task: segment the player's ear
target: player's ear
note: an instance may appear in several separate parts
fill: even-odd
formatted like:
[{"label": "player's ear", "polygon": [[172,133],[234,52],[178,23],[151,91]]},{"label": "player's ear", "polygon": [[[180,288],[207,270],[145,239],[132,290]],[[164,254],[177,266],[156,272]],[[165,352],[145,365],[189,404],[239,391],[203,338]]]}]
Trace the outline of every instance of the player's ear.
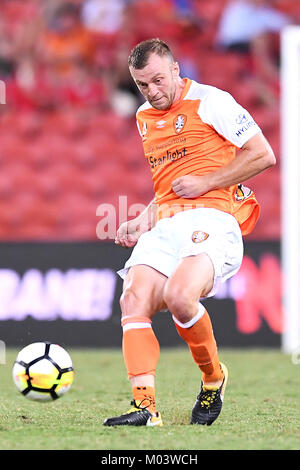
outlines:
[{"label": "player's ear", "polygon": [[179,76],[180,72],[180,68],[178,62],[174,62],[172,65],[172,74],[174,78],[177,78]]}]

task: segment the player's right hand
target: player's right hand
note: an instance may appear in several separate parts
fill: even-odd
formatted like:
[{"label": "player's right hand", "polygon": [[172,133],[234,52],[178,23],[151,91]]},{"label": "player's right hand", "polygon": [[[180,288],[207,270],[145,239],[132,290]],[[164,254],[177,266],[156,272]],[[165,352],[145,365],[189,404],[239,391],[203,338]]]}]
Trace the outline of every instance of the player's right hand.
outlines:
[{"label": "player's right hand", "polygon": [[117,232],[115,239],[115,244],[117,244],[123,247],[130,248],[136,245],[138,239],[142,233],[138,230],[138,226],[135,224],[133,224],[133,221],[129,221],[121,224]]}]

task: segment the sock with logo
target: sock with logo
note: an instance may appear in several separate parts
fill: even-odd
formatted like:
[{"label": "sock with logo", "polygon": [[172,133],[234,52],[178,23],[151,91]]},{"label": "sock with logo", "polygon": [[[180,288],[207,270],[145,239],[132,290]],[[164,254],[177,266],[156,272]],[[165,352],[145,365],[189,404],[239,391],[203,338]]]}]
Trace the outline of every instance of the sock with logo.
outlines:
[{"label": "sock with logo", "polygon": [[142,408],[146,407],[152,414],[156,414],[155,397],[155,388],[147,386],[135,386],[137,387],[132,387],[132,391],[133,397],[137,406]]},{"label": "sock with logo", "polygon": [[198,312],[193,319],[188,322],[183,324],[180,322],[173,316],[176,328],[180,336],[188,345],[193,358],[195,362],[202,372],[202,379],[204,384],[207,384],[223,380],[224,375],[221,368],[218,356],[217,347],[216,343],[210,318],[202,304],[199,304],[199,308]]}]

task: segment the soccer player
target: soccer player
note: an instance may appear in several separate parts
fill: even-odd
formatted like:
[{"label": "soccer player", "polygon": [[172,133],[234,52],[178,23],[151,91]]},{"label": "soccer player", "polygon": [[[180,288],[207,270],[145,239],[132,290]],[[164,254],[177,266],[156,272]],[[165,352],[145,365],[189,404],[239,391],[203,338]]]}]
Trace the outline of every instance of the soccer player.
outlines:
[{"label": "soccer player", "polygon": [[104,420],[106,426],[125,425],[162,426],[162,418],[155,405],[155,372],[160,352],[159,344],[151,325],[153,316],[160,311],[169,310],[179,334],[188,345],[193,359],[202,373],[200,390],[191,413],[191,424],[211,425],[220,414],[228,375],[227,367],[220,360],[209,314],[201,303],[201,299],[214,296],[219,284],[235,274],[241,265],[243,254],[242,236],[250,232],[256,224],[260,208],[253,192],[241,183],[275,164],[275,156],[262,132],[249,113],[227,92],[180,76],[180,69],[168,45],[159,39],[149,39],[135,46],[129,56],[129,68],[133,79],[146,101],[137,111],[137,124],[142,139],[144,151],[152,172],[155,198],[137,218],[124,223],[118,229],[115,243],[125,247],[134,247],[132,254],[119,274],[124,280],[124,288],[120,301],[122,313],[123,343],[122,347],[124,359],[133,394],[132,408],[124,414]]}]

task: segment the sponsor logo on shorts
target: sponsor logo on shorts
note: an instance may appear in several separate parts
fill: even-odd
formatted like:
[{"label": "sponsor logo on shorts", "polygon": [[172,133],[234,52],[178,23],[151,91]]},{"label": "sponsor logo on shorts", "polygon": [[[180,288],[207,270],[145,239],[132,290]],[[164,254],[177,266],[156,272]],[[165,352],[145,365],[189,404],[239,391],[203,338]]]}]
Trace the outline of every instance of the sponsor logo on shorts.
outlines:
[{"label": "sponsor logo on shorts", "polygon": [[202,231],[195,231],[195,233],[194,231],[191,238],[194,243],[199,243],[205,241],[209,236],[210,235]]},{"label": "sponsor logo on shorts", "polygon": [[187,121],[187,116],[183,114],[179,114],[174,120],[173,122],[175,131],[178,134],[182,131]]}]

